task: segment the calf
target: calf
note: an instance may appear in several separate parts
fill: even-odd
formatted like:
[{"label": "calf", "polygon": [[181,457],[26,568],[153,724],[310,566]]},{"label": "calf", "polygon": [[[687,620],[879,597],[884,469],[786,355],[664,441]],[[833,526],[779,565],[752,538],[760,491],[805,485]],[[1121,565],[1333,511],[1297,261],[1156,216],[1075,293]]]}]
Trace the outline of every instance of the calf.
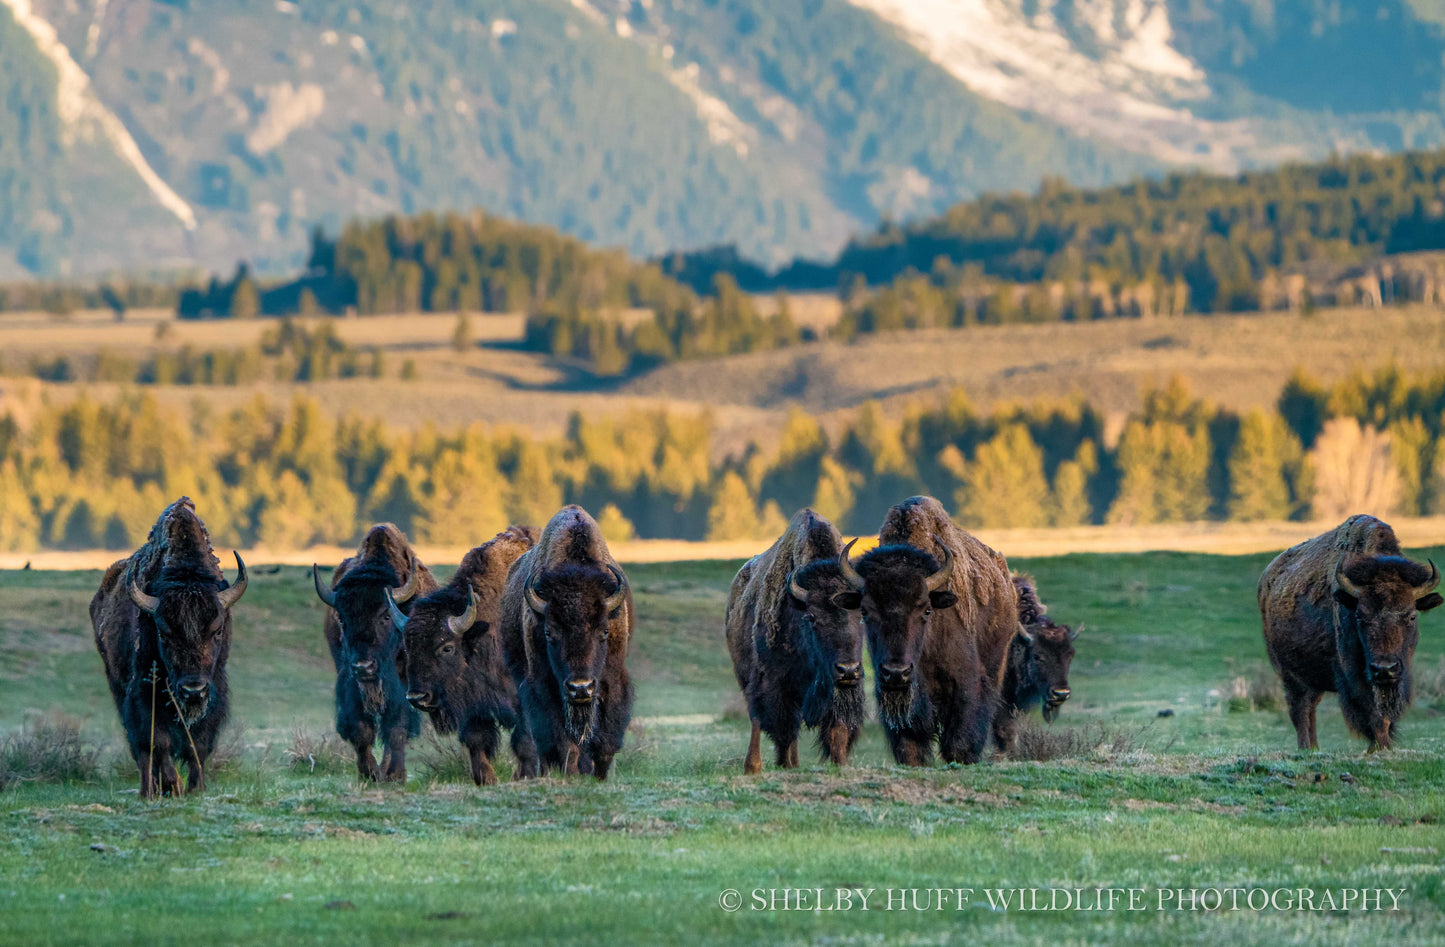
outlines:
[{"label": "calf", "polygon": [[1070,696],[1068,672],[1075,653],[1073,641],[1083,629],[1082,623],[1076,630],[1056,623],[1045,614],[1046,608],[1039,599],[1033,577],[1015,574],[1011,577],[1018,597],[1019,628],[1011,642],[1000,694],[1002,703],[994,723],[994,744],[1000,752],[1006,752],[1012,744],[1018,718],[1035,706],[1042,704],[1042,713],[1046,722],[1054,722],[1061,706]]}]

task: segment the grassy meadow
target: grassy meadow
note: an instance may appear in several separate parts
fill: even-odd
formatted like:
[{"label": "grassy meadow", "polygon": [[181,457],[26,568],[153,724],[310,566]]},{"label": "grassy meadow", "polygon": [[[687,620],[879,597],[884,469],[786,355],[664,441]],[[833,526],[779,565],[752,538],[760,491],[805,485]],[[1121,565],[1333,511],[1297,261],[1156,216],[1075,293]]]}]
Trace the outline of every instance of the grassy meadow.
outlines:
[{"label": "grassy meadow", "polygon": [[[0,943],[500,942],[747,943],[946,943],[973,937],[992,943],[1285,943],[1436,942],[1445,919],[1445,733],[1445,623],[1426,616],[1416,668],[1426,691],[1406,719],[1400,749],[1368,758],[1346,733],[1331,697],[1320,707],[1321,753],[1298,753],[1285,714],[1271,705],[1253,586],[1269,555],[1070,555],[1014,563],[1036,575],[1057,620],[1086,622],[1071,680],[1074,696],[1052,729],[1035,719],[1026,739],[1043,760],[991,760],[979,766],[906,770],[892,764],[874,722],[848,769],[821,766],[809,742],[800,771],[740,775],[748,730],[722,641],[723,602],[736,562],[648,564],[630,567],[640,619],[631,663],[638,690],[635,725],[606,785],[581,777],[473,788],[453,744],[424,735],[413,747],[406,787],[360,785],[330,728],[332,672],[320,630],[322,610],[303,567],[253,568],[251,589],[238,608],[232,659],[234,734],[204,796],[142,803],[94,650],[86,612],[98,572],[0,572],[0,724],[6,772],[45,720],[79,719],[83,746],[58,783],[9,777],[0,793]],[[1406,888],[1397,912],[1156,911],[1160,888]],[[1144,888],[1146,911],[996,911],[984,888],[1055,889]],[[877,888],[869,911],[755,910],[754,889]],[[962,910],[885,910],[888,889],[975,888]],[[718,905],[724,890],[737,890],[743,907],[732,914]]]}]

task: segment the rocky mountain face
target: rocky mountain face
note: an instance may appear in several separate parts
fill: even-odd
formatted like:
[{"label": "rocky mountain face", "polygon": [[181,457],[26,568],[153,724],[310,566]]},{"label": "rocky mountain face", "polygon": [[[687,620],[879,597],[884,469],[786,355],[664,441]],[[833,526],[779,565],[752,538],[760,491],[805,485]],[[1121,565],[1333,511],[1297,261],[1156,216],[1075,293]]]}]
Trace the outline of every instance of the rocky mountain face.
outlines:
[{"label": "rocky mountain face", "polygon": [[1225,170],[1346,151],[1426,147],[1444,142],[1445,8],[1436,0],[696,0],[304,0],[0,0],[0,278],[228,267],[244,257],[265,274],[302,267],[309,229],[394,212],[480,207],[644,255],[725,243],[762,262],[831,255],[852,235],[886,220],[926,215],[987,190],[1034,189],[1045,176],[1094,185],[1180,165]]}]

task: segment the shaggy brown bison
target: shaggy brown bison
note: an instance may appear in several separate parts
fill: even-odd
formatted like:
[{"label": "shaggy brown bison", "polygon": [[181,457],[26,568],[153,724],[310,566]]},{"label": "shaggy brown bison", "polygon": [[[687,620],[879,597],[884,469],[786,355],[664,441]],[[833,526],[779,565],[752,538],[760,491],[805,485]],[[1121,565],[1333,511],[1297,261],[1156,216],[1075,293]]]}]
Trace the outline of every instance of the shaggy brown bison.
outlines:
[{"label": "shaggy brown bison", "polygon": [[889,510],[880,533],[880,545],[863,556],[854,568],[846,557],[840,560],[845,579],[861,594],[862,615],[875,668],[879,712],[894,758],[905,765],[923,765],[931,759],[934,739],[945,762],[978,762],[988,741],[998,705],[1005,658],[1018,626],[1016,595],[1004,558],[953,524],[940,502],[930,497],[913,497]]},{"label": "shaggy brown bison", "polygon": [[1011,746],[1019,717],[1040,703],[1045,721],[1051,722],[1057,717],[1060,706],[1070,698],[1068,672],[1075,653],[1073,641],[1083,629],[1083,624],[1076,629],[1056,623],[1046,615],[1046,607],[1039,598],[1035,581],[1030,575],[1013,574],[1012,579],[1018,599],[1019,628],[1010,644],[1001,691],[1001,706],[995,717],[994,730],[995,747],[1000,751],[1007,751]]},{"label": "shaggy brown bison", "polygon": [[208,534],[190,499],[183,496],[162,513],[143,546],[134,554],[111,565],[89,607],[97,648],[141,778],[141,796],[152,799],[157,793],[178,794],[181,790],[175,760],[183,760],[188,767],[187,790],[204,789],[204,768],[229,711],[226,666],[232,634],[231,609],[247,589],[247,571],[239,553],[235,555],[238,572],[235,584],[226,583],[210,543]]},{"label": "shaggy brown bison", "polygon": [[1300,749],[1317,749],[1316,710],[1324,691],[1337,692],[1348,728],[1367,739],[1371,751],[1392,746],[1393,729],[1411,700],[1411,665],[1418,638],[1417,613],[1438,607],[1445,599],[1435,591],[1442,577],[1433,562],[1423,565],[1405,558],[1392,528],[1374,517],[1356,514],[1336,529],[1286,550],[1268,565],[1259,582],[1258,597],[1266,646],[1271,662],[1280,675]]},{"label": "shaggy brown bison", "polygon": [[[330,587],[323,583],[318,566],[313,568],[315,591],[327,608],[323,628],[337,672],[335,695],[338,733],[356,749],[358,773],[365,779],[405,782],[405,749],[408,738],[420,733],[420,717],[407,701],[397,665],[402,642],[392,623],[386,591],[398,606],[436,588],[435,578],[418,560],[402,532],[390,523],[373,526],[362,540],[356,555],[343,561],[335,570]],[[373,746],[380,733],[385,747],[380,767],[373,756]]]},{"label": "shaggy brown bison", "polygon": [[439,733],[455,732],[468,751],[473,779],[478,786],[498,782],[492,762],[498,743],[500,726],[512,729],[512,743],[520,774],[527,759],[535,769],[536,752],[524,727],[518,725],[519,712],[516,685],[505,661],[499,634],[502,595],[510,566],[538,540],[538,530],[514,525],[466,554],[449,584],[414,600],[408,617],[387,594],[393,624],[404,640],[402,675],[407,683],[406,697],[413,707],[427,714]]},{"label": "shaggy brown bison", "polygon": [[633,704],[633,689],[625,664],[634,626],[632,596],[625,576],[613,558],[593,518],[576,505],[563,508],[548,522],[536,546],[522,555],[513,566],[504,593],[501,635],[505,653],[519,684],[519,698],[542,765],[567,773],[594,773],[599,780],[606,778],[614,756],[621,747]]},{"label": "shaggy brown bison", "polygon": [[736,677],[746,697],[752,730],[744,768],[746,773],[761,772],[760,734],[766,732],[775,745],[777,765],[787,768],[797,767],[799,726],[818,727],[822,758],[844,765],[864,720],[861,629],[849,609],[857,610],[861,596],[844,582],[839,564],[840,536],[831,524],[812,510],[805,508],[794,516],[783,536],[767,550],[745,563],[732,582],[726,614],[726,635]]}]

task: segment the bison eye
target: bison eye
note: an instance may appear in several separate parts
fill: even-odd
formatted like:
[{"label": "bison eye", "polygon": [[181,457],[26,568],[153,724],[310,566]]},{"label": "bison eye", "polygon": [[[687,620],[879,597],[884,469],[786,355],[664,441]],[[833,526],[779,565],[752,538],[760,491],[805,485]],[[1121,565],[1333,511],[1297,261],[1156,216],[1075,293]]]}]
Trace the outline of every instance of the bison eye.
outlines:
[{"label": "bison eye", "polygon": [[439,649],[439,654],[443,656],[449,656],[455,653],[456,648],[454,643],[448,642],[442,645]]}]

